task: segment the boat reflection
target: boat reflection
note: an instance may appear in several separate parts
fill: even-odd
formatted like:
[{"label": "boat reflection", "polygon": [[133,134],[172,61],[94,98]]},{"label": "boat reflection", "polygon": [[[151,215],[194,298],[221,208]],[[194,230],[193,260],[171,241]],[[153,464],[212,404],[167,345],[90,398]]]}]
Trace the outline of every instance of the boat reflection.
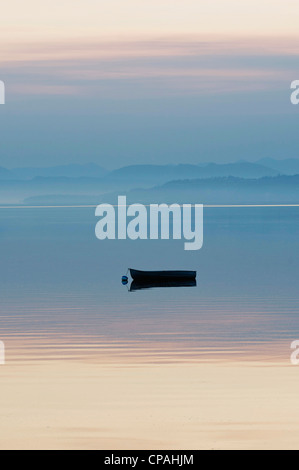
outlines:
[{"label": "boat reflection", "polygon": [[147,281],[133,280],[130,287],[129,291],[132,292],[148,289],[154,288],[158,288],[181,287],[194,287],[198,284],[197,283],[195,279],[187,279],[183,280],[163,280],[151,281],[153,282]]}]

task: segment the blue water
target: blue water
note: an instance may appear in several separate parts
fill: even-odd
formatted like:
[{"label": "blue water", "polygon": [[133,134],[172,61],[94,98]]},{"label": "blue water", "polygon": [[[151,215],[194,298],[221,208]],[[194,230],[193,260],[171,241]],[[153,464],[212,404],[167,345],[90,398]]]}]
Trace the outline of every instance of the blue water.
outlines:
[{"label": "blue water", "polygon": [[[52,356],[87,357],[91,355],[100,359],[104,349],[113,355],[131,358],[139,356],[145,361],[218,360],[229,357],[245,360],[253,355],[261,359],[289,359],[291,341],[299,338],[299,325],[298,262],[299,208],[261,208],[206,208],[204,212],[204,246],[200,251],[186,252],[182,241],[99,241],[94,234],[96,221],[93,208],[40,208],[0,209],[0,340],[4,340],[13,357],[17,343],[21,348],[34,350],[33,360],[41,358],[47,349]],[[121,283],[121,277],[130,266],[139,269],[197,269],[197,286],[184,288],[164,288],[130,292]]]}]

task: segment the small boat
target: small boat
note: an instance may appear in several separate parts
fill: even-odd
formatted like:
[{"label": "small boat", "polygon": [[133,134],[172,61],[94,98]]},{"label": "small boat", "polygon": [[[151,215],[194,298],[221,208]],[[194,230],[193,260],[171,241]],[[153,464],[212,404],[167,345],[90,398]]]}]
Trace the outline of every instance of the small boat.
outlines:
[{"label": "small boat", "polygon": [[195,278],[192,279],[170,280],[164,280],[162,279],[158,282],[147,280],[139,281],[141,280],[133,280],[130,287],[130,292],[134,292],[136,291],[154,288],[187,287],[193,287],[197,286]]},{"label": "small boat", "polygon": [[133,269],[129,269],[131,276],[134,281],[145,282],[143,281],[159,282],[163,281],[163,282],[167,281],[184,280],[194,280],[196,277],[196,271],[142,271]]}]

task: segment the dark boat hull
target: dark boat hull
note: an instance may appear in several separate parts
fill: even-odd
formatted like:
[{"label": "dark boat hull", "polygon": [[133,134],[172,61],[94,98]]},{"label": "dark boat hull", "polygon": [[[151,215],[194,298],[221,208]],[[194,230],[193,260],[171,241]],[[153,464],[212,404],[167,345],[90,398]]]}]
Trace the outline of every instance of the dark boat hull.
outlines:
[{"label": "dark boat hull", "polygon": [[172,281],[191,280],[195,280],[196,276],[196,271],[141,271],[133,269],[130,269],[130,272],[132,279],[141,282],[152,281],[150,282]]}]

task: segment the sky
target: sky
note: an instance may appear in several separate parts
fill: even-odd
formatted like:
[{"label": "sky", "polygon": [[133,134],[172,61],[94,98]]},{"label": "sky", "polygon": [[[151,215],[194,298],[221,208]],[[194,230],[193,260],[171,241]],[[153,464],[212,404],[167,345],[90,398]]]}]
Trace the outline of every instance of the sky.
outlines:
[{"label": "sky", "polygon": [[10,0],[2,9],[0,19],[0,79],[5,82],[6,104],[0,106],[0,166],[13,167],[95,162],[109,169],[135,163],[196,163],[213,161],[224,162],[245,159],[254,161],[264,157],[285,158],[299,158],[298,108],[290,103],[290,83],[299,78],[299,42],[298,23],[299,5],[297,0],[188,0],[184,2],[176,0],[84,0],[51,2],[47,0]]}]

